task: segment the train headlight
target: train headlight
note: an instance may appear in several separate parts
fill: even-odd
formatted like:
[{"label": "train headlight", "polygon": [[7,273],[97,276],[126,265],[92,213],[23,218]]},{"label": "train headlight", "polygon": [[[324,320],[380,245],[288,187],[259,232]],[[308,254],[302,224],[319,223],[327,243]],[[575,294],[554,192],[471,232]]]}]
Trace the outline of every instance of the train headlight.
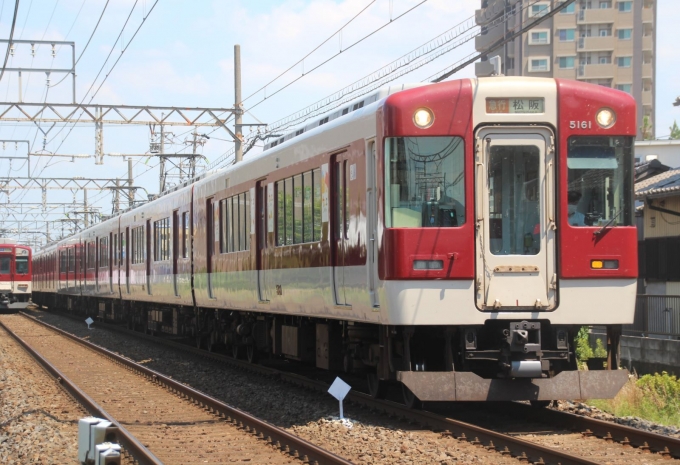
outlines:
[{"label": "train headlight", "polygon": [[424,129],[429,127],[433,124],[434,120],[434,116],[431,110],[427,108],[420,108],[414,113],[413,120],[415,125],[420,128]]},{"label": "train headlight", "polygon": [[616,115],[614,111],[608,108],[603,108],[598,111],[596,117],[597,123],[603,128],[608,128],[614,125],[616,121]]}]

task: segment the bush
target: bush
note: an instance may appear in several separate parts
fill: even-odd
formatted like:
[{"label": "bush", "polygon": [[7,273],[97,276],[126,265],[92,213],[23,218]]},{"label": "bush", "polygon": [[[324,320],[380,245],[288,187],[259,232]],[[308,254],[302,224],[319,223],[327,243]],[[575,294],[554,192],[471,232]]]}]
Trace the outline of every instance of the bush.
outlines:
[{"label": "bush", "polygon": [[665,372],[649,375],[645,375],[640,378],[632,377],[614,399],[593,401],[592,404],[603,410],[618,416],[633,416],[667,425],[680,426],[680,381],[676,376],[672,376]]}]

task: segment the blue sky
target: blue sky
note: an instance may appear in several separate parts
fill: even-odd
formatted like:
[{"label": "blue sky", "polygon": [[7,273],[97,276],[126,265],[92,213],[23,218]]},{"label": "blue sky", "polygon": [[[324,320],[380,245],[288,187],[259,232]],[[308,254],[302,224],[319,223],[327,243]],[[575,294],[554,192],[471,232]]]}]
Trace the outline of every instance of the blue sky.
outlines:
[{"label": "blue sky", "polygon": [[[429,0],[398,19],[394,19],[423,0],[314,0],[160,0],[92,102],[97,103],[223,107],[233,106],[233,44],[238,43],[242,46],[243,97],[250,95],[321,43],[368,5],[367,9],[336,36],[304,61],[306,71],[382,25],[386,27],[251,110],[245,122],[273,122],[306,106],[375,70],[473,15],[479,0]],[[14,39],[75,40],[77,56],[81,53],[107,1],[103,0],[21,0]],[[680,109],[670,104],[680,93],[677,53],[679,12],[673,0],[658,0],[657,136],[667,135],[674,119],[680,119]],[[135,0],[111,0],[96,32],[77,67],[77,95],[80,102],[102,66],[132,8]],[[122,159],[107,157],[99,167],[90,159],[73,162],[55,159],[31,160],[32,175],[111,177],[126,177],[126,164]],[[106,126],[104,139],[105,151],[143,153],[149,149],[149,128]],[[94,127],[76,127],[65,140],[66,131],[51,130],[45,150],[63,153],[94,153]],[[9,66],[69,67],[70,51],[61,47],[53,60],[49,47],[40,47],[32,58],[29,46],[18,46]],[[473,52],[474,42],[470,42],[402,79],[397,82],[418,82]],[[135,165],[136,184],[144,185],[151,193],[158,191],[158,171],[155,160],[138,159]],[[36,136],[35,126],[4,124],[0,126],[0,139],[28,139],[34,142],[34,151],[42,148],[42,136]],[[156,0],[138,0],[121,38],[124,47]],[[37,74],[23,80],[24,101],[44,101],[46,76]],[[8,38],[14,0],[0,0],[0,37]],[[0,99],[16,100],[18,85],[16,76],[9,73],[0,82]],[[71,98],[69,79],[50,89],[48,101],[67,101]],[[214,138],[202,150],[213,161],[232,146]],[[26,171],[17,160],[13,162],[0,161],[1,175],[25,176]],[[266,89],[268,94],[301,75],[303,66],[299,65]],[[89,192],[89,198],[98,200],[103,212],[111,213],[111,196]],[[10,201],[40,201],[40,192],[12,193]],[[74,193],[50,191],[48,201],[72,201]],[[122,48],[118,42],[102,75],[107,74]],[[244,103],[247,110],[265,95],[260,91]],[[175,129],[178,143],[184,140],[186,129]],[[457,77],[472,77],[473,67],[466,68]],[[228,140],[227,132],[217,131],[213,135]],[[15,149],[8,147],[4,154],[11,155]],[[7,200],[5,194],[0,194],[0,203]],[[53,74],[51,84],[61,79]]]}]

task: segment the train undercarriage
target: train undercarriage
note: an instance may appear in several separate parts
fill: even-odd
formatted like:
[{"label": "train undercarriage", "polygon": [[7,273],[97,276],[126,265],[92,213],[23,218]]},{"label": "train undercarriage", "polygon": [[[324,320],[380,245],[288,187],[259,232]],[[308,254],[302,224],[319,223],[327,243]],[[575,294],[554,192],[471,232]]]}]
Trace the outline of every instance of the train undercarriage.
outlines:
[{"label": "train undercarriage", "polygon": [[288,359],[325,370],[365,377],[370,395],[383,398],[392,385],[400,388],[404,403],[417,408],[423,401],[494,401],[527,400],[539,403],[557,399],[612,398],[629,378],[627,370],[618,370],[618,342],[621,330],[617,325],[607,327],[608,369],[604,371],[578,371],[576,362],[574,338],[580,326],[554,326],[547,320],[516,321],[506,320],[491,320],[480,326],[388,326],[324,319],[224,310],[166,306],[149,303],[39,293],[33,298],[37,304],[121,325],[149,334],[181,340],[210,351],[218,351],[255,363],[260,357]]}]

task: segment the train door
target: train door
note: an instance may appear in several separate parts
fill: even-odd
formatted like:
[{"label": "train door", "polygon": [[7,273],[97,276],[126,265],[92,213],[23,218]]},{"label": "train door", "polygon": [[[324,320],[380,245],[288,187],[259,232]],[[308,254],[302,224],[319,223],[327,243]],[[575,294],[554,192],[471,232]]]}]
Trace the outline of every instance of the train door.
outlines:
[{"label": "train door", "polygon": [[213,298],[212,284],[213,258],[214,253],[215,237],[219,237],[215,233],[216,224],[219,227],[215,221],[215,206],[220,203],[215,204],[212,198],[207,200],[206,205],[206,252],[206,266],[208,289],[208,294],[209,298]]},{"label": "train door", "polygon": [[478,149],[475,169],[477,234],[476,241],[477,307],[482,310],[495,311],[527,310],[540,311],[553,310],[556,306],[557,278],[555,264],[555,182],[553,133],[546,128],[495,128],[480,129],[477,136]]},{"label": "train door", "polygon": [[[255,219],[256,217],[256,226],[255,230],[256,238],[256,260],[258,277],[258,292],[259,300],[263,302],[269,301],[269,294],[266,280],[267,274],[267,269],[269,265],[267,253],[267,235],[269,230],[268,223],[268,213],[273,213],[273,209],[271,205],[273,202],[273,185],[269,184],[269,194],[271,197],[271,203],[268,201],[267,186],[264,181],[258,181],[256,186],[255,193],[256,198],[254,203],[256,210]],[[273,223],[271,229],[273,232]]]},{"label": "train door", "polygon": [[173,282],[174,292],[175,296],[179,296],[178,292],[177,279],[178,269],[179,247],[179,214],[178,210],[174,210],[172,220],[172,252],[173,274]]},{"label": "train door", "polygon": [[151,273],[152,251],[152,243],[151,224],[151,220],[147,220],[146,225],[146,260],[146,276],[147,292],[150,296],[152,294],[151,283]]},{"label": "train door", "polygon": [[130,294],[130,278],[129,280],[130,272],[130,228],[126,226],[125,233],[125,244],[124,248],[125,252],[124,251],[125,257],[124,255],[125,265],[125,288],[127,293]]},{"label": "train door", "polygon": [[367,221],[368,241],[367,245],[368,251],[368,263],[369,291],[371,299],[371,303],[374,308],[380,307],[376,287],[377,275],[377,199],[376,188],[377,184],[376,177],[376,154],[375,139],[367,142],[366,150],[367,158],[367,212],[368,216]]},{"label": "train door", "polygon": [[344,152],[333,156],[332,169],[332,240],[333,278],[335,301],[336,305],[348,305],[345,293],[345,257],[347,252],[348,240],[348,228],[349,224],[348,211],[348,202],[349,194],[347,191],[349,172],[348,154]]},{"label": "train door", "polygon": [[109,260],[109,293],[113,293],[113,278],[114,272],[117,272],[117,267],[114,263],[114,259],[117,253],[117,237],[111,231],[109,238],[108,244]]}]

